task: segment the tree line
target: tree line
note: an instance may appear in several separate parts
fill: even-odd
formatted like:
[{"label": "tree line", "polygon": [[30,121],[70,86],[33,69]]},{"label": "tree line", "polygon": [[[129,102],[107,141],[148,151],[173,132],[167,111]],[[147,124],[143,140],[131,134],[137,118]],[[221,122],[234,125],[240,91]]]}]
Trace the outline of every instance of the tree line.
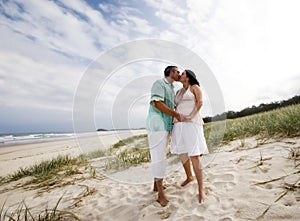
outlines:
[{"label": "tree line", "polygon": [[300,104],[300,95],[297,95],[287,100],[284,100],[270,103],[266,104],[263,103],[258,106],[253,105],[252,107],[248,107],[240,111],[234,112],[236,111],[228,111],[218,115],[211,117],[207,117],[203,118],[204,122],[218,121],[221,120],[228,119],[232,119],[251,115],[272,110],[283,107],[296,104]]}]

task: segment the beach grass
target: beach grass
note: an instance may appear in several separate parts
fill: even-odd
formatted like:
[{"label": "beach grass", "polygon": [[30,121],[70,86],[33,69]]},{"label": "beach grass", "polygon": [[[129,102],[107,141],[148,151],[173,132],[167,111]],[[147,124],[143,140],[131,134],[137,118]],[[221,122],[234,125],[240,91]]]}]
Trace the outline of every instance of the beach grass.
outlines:
[{"label": "beach grass", "polygon": [[57,174],[57,173],[65,168],[69,168],[69,166],[74,165],[79,165],[84,163],[85,159],[81,156],[74,158],[71,157],[67,155],[63,156],[59,156],[51,160],[43,161],[41,163],[25,168],[21,168],[17,171],[15,173],[11,174],[4,178],[2,182],[9,182],[18,180],[22,178],[30,176],[34,176],[36,178],[37,182],[40,181],[48,179],[53,175]]},{"label": "beach grass", "polygon": [[108,170],[114,169],[115,170],[124,169],[128,168],[133,165],[138,165],[142,163],[150,162],[150,156],[149,147],[145,148],[133,147],[135,148],[125,149],[121,151],[112,159],[107,160],[105,165],[105,169]]},{"label": "beach grass", "polygon": [[115,144],[110,148],[110,151],[114,151],[112,150],[117,149],[123,146],[133,143],[135,140],[143,138],[147,138],[147,135],[145,134],[141,134],[143,135],[138,135],[134,136],[121,140]]},{"label": "beach grass", "polygon": [[38,213],[39,214],[33,214],[33,213],[24,202],[21,202],[16,211],[12,212],[10,212],[4,211],[4,205],[2,205],[0,212],[0,220],[3,221],[54,221],[75,220],[79,220],[77,216],[74,214],[70,212],[58,210],[58,206],[60,202],[63,198],[61,196],[52,210],[47,208],[43,211]]},{"label": "beach grass", "polygon": [[108,158],[105,165],[105,169],[108,170],[114,169],[115,170],[121,169],[125,169],[133,165],[136,165],[147,162],[150,162],[150,154],[148,144],[147,136],[146,134],[142,134],[142,135],[133,136],[126,139],[122,140],[115,144],[110,148],[108,150],[106,154],[114,158]]},{"label": "beach grass", "polygon": [[88,160],[89,159],[99,158],[102,157],[107,156],[108,152],[109,151],[103,150],[96,150],[98,151],[91,152],[81,156],[83,157],[83,158]]},{"label": "beach grass", "polygon": [[[211,122],[204,125],[204,132],[207,142],[209,146],[217,145],[220,141],[221,137],[221,143],[232,141],[236,139],[241,139],[252,136],[256,136],[260,139],[267,139],[277,137],[294,137],[300,135],[300,104],[289,106],[266,112],[240,118],[226,120],[226,128],[223,135],[221,130],[224,122]],[[219,127],[220,133],[217,132],[212,135],[212,126],[216,127],[216,131],[218,131],[218,125]]]}]

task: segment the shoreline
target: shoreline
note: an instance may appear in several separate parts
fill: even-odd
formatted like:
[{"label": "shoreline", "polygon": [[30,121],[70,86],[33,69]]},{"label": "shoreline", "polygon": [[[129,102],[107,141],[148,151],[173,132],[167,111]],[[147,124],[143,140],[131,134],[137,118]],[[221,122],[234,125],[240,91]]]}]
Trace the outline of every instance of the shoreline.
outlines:
[{"label": "shoreline", "polygon": [[20,144],[5,146],[0,146],[0,177],[2,177],[17,171],[18,169],[27,167],[41,162],[45,160],[49,160],[60,155],[69,155],[74,157],[86,152],[81,147],[80,142],[87,142],[87,144],[93,146],[94,150],[96,151],[99,146],[94,146],[93,145],[101,143],[101,147],[107,148],[119,141],[120,139],[124,139],[128,137],[145,133],[147,132],[144,130],[137,130],[133,131],[129,130],[128,131],[114,132],[107,134],[98,134],[98,137],[92,137],[91,134],[95,135],[95,133],[84,133],[80,134],[80,137],[67,138],[63,139],[47,141],[43,141],[25,144]]},{"label": "shoreline", "polygon": [[[60,136],[49,137],[43,138],[45,137],[33,139],[27,138],[23,140],[21,140],[15,139],[17,140],[0,141],[0,148],[3,147],[14,146],[28,144],[40,143],[70,139],[77,139],[77,136],[85,136],[91,134],[96,133],[99,135],[103,135],[103,136],[112,134],[117,133],[125,133],[131,131],[145,131],[146,134],[146,129],[121,129],[119,130],[106,130],[87,132],[76,133],[74,132],[49,132],[41,133],[43,132],[27,133],[13,133],[9,134],[5,133],[6,134],[0,134],[0,137],[20,135],[20,136],[39,135],[46,135],[57,134],[61,135],[64,134],[66,135],[62,137]],[[10,143],[5,143],[5,142],[9,142]]]}]

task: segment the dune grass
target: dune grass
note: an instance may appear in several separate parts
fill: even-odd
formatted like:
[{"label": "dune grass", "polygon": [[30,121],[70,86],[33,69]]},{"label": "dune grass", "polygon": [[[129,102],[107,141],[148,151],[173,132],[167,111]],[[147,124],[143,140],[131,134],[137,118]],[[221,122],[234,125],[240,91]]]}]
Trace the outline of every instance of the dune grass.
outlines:
[{"label": "dune grass", "polygon": [[[228,142],[237,139],[253,136],[257,136],[261,139],[265,138],[266,139],[274,137],[292,137],[300,135],[300,104],[296,105],[293,105],[270,111],[253,115],[235,119],[226,120],[226,127],[225,132],[222,139],[223,142]],[[216,129],[220,124],[220,128],[224,122],[213,122],[205,124],[204,129],[205,136],[208,142],[208,146],[216,145],[222,135],[217,133],[213,135],[210,134],[212,125],[213,123]]]},{"label": "dune grass", "polygon": [[147,137],[147,134],[141,134],[143,135],[139,135],[131,137],[130,137],[124,140],[122,140],[112,146],[112,147],[108,149],[107,154],[108,156],[112,156],[114,157],[107,160],[105,165],[105,169],[108,170],[115,169],[113,170],[125,169],[133,165],[136,165],[147,162],[150,162],[150,155]]},{"label": "dune grass", "polygon": [[21,168],[17,171],[15,173],[11,174],[4,178],[2,182],[9,182],[18,180],[25,177],[32,176],[33,176],[39,181],[45,180],[56,174],[65,168],[69,168],[69,166],[74,165],[79,165],[84,163],[85,159],[81,156],[74,158],[71,157],[67,155],[63,156],[59,156],[51,160],[43,161],[41,163],[25,168]]},{"label": "dune grass", "polygon": [[16,211],[12,212],[10,212],[4,211],[4,205],[1,207],[0,212],[0,221],[55,221],[74,220],[79,220],[77,216],[74,214],[70,212],[58,210],[58,206],[61,200],[62,200],[62,196],[57,202],[53,209],[47,209],[47,208],[43,211],[37,214],[33,214],[32,212],[24,202],[20,203],[19,207]]},{"label": "dune grass", "polygon": [[112,146],[111,149],[117,149],[122,146],[133,143],[135,140],[143,138],[147,138],[147,135],[145,134],[141,134],[143,135],[138,135],[134,136],[121,140]]}]

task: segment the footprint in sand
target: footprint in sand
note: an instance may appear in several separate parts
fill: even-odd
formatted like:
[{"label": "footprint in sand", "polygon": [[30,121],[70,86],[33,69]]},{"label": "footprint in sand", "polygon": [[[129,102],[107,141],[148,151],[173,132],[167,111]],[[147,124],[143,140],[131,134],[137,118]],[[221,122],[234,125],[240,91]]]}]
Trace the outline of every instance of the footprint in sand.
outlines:
[{"label": "footprint in sand", "polygon": [[227,217],[219,219],[219,221],[232,221],[233,219],[229,217]]},{"label": "footprint in sand", "polygon": [[206,220],[203,216],[195,215],[190,215],[186,216],[176,219],[176,221],[202,221]]},{"label": "footprint in sand", "polygon": [[234,181],[234,175],[232,174],[227,173],[229,174],[225,174],[221,176],[221,179],[224,181]]},{"label": "footprint in sand", "polygon": [[210,177],[208,177],[208,182],[212,183],[214,188],[221,189],[226,189],[224,190],[229,191],[233,189],[233,188],[236,184],[235,180],[235,176],[233,174],[229,173],[225,173],[225,174],[218,175],[214,174],[215,175],[210,175]]},{"label": "footprint in sand", "polygon": [[224,210],[228,210],[234,207],[233,205],[234,201],[234,199],[232,198],[228,198],[230,199],[222,199],[221,202],[221,208]]},{"label": "footprint in sand", "polygon": [[236,183],[232,182],[223,182],[219,181],[221,182],[214,182],[213,184],[214,188],[221,189],[225,189],[223,190],[229,191],[233,190],[234,186],[236,186]]},{"label": "footprint in sand", "polygon": [[208,178],[209,180],[213,181],[226,182],[230,181],[234,181],[234,177],[235,178],[233,174],[229,173],[225,173],[225,174],[218,175],[214,174],[209,175]]},{"label": "footprint in sand", "polygon": [[271,184],[266,184],[265,187],[267,189],[272,189],[273,187],[273,185]]}]

